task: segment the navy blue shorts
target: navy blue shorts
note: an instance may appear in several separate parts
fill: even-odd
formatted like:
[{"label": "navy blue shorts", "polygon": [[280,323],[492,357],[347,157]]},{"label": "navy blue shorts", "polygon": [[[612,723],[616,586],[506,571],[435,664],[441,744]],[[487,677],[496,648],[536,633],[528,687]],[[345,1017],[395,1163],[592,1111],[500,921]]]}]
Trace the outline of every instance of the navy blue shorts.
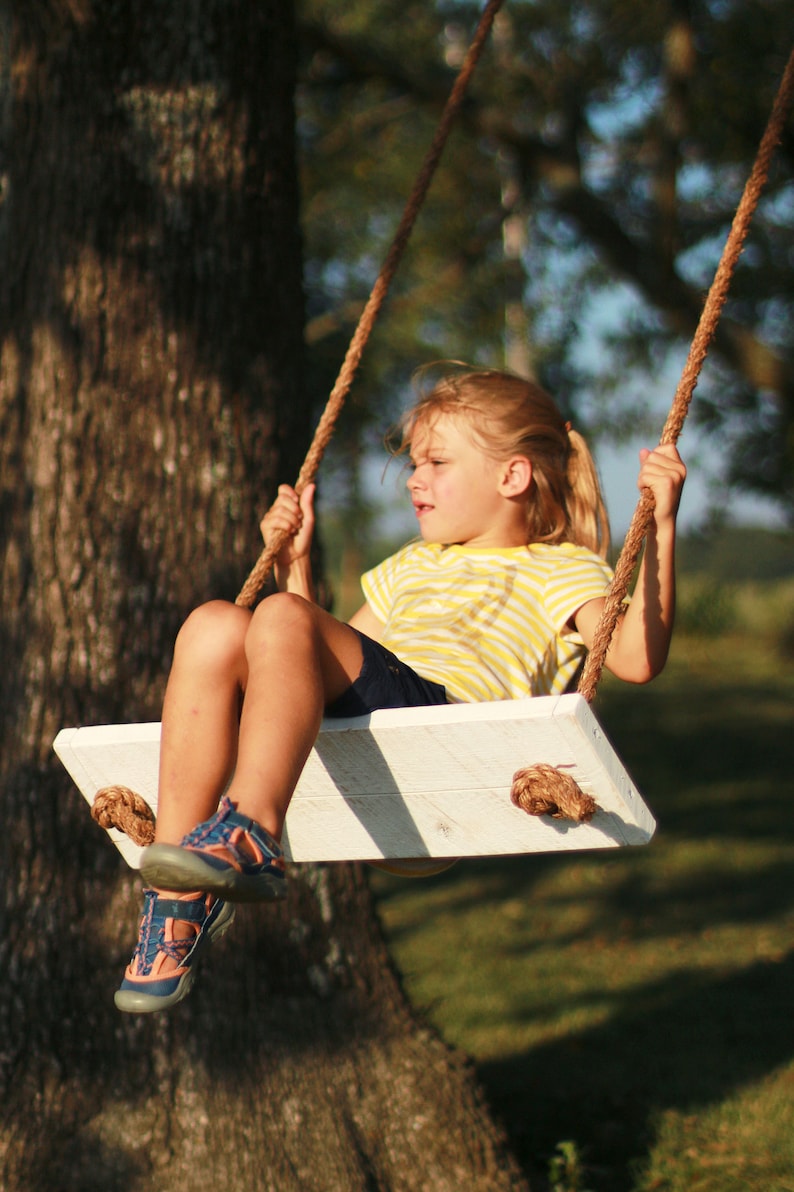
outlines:
[{"label": "navy blue shorts", "polygon": [[357,631],[362,644],[363,662],[360,674],[348,690],[325,708],[325,716],[333,718],[360,716],[381,708],[409,707],[446,704],[446,692],[443,686],[420,676],[410,667],[402,662],[392,653],[366,635]]}]

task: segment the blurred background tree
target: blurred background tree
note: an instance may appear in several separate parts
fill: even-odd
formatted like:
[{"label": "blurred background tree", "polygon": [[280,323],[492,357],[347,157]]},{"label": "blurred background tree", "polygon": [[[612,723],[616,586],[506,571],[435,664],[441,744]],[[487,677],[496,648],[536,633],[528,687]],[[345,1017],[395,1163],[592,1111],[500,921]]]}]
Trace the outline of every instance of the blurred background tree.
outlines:
[{"label": "blurred background tree", "polygon": [[[449,357],[531,373],[552,391],[586,434],[611,438],[659,431],[659,378],[678,374],[790,51],[791,15],[787,0],[724,2],[606,0],[560,5],[548,0],[514,0],[498,16],[491,51],[479,69],[463,119],[447,150],[381,327],[375,333],[326,473],[326,486],[365,541],[368,523],[355,467],[401,407],[412,369],[429,360]],[[319,395],[327,392],[460,58],[479,6],[468,2],[348,4],[299,0],[301,52],[297,126],[302,156],[309,376]],[[719,332],[696,393],[692,416],[718,454],[723,485],[770,499],[788,519],[794,512],[794,222],[794,137],[789,124],[740,263]]]}]

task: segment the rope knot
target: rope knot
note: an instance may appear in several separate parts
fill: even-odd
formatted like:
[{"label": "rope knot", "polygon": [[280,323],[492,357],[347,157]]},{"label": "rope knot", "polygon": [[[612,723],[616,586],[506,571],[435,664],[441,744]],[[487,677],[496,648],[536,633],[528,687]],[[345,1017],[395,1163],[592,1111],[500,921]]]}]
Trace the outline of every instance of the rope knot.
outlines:
[{"label": "rope knot", "polygon": [[100,789],[95,796],[91,811],[92,818],[105,830],[115,828],[123,832],[137,845],[142,847],[152,843],[154,836],[154,815],[148,804],[142,797],[127,787],[118,785]]},{"label": "rope knot", "polygon": [[598,809],[596,802],[590,795],[583,792],[572,776],[557,768],[544,763],[539,763],[520,770],[514,774],[511,795],[512,802],[527,814],[540,816],[545,814],[557,819],[568,819],[578,823],[589,821]]}]

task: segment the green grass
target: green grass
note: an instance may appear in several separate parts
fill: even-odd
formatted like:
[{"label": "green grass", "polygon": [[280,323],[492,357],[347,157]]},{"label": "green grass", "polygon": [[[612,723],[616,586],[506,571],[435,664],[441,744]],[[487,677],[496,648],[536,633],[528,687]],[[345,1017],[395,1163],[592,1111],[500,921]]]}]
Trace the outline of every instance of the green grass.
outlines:
[{"label": "green grass", "polygon": [[666,673],[648,688],[635,689],[604,679],[596,710],[660,823],[657,835],[647,848],[466,862],[437,878],[416,882],[374,876],[380,911],[409,994],[448,1041],[472,1055],[484,1086],[538,1192],[794,1192],[794,667],[780,649],[779,622],[756,590],[737,593],[732,636],[678,637]]}]

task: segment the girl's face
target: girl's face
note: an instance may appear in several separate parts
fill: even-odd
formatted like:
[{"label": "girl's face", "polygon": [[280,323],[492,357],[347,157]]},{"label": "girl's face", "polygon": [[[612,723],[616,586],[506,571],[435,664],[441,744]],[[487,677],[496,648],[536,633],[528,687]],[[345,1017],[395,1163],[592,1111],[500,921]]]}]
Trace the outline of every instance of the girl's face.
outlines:
[{"label": "girl's face", "polygon": [[476,443],[464,418],[450,414],[442,414],[429,423],[419,423],[413,430],[410,452],[412,470],[407,485],[418,519],[422,539],[446,545],[459,544],[481,547],[502,547],[526,544],[526,519],[523,505],[512,499],[505,481],[507,465],[488,456]]}]

